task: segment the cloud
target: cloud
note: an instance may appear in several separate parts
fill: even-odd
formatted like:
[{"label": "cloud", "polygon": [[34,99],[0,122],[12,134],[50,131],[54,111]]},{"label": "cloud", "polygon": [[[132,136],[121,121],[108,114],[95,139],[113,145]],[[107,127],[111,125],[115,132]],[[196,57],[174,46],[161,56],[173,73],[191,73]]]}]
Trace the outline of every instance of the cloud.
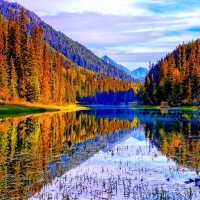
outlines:
[{"label": "cloud", "polygon": [[[139,2],[139,0],[123,0],[123,2],[120,0],[75,0],[77,1],[71,0],[45,0],[39,1],[41,0],[36,0],[31,2],[26,0],[17,0],[17,2],[22,4],[23,5],[27,8],[33,9],[35,12],[40,13],[41,16],[48,15],[55,15],[59,13],[60,12],[79,13],[90,12],[94,12],[103,14],[108,15],[106,14],[121,15],[130,15],[134,16],[141,15],[146,15],[148,12],[148,10],[137,6],[136,2]],[[146,0],[145,2],[150,2]]]},{"label": "cloud", "polygon": [[[54,28],[63,32],[72,39],[81,43],[101,57],[106,54],[109,55],[116,55],[113,60],[120,61],[120,54],[129,61],[129,56],[123,56],[125,55],[134,54],[138,56],[137,61],[141,62],[142,60],[155,62],[169,52],[172,52],[181,42],[188,42],[198,37],[198,32],[189,28],[199,23],[197,21],[198,17],[197,16],[190,18],[178,18],[175,16],[161,16],[159,19],[156,15],[148,16],[126,16],[106,15],[95,13],[61,13],[55,16],[49,16],[41,17],[44,21],[51,24]],[[146,57],[148,53],[154,53],[153,58]],[[137,53],[145,55],[140,57]]]},{"label": "cloud", "polygon": [[61,12],[76,13],[93,12],[106,15],[131,16],[144,16],[149,15],[154,12],[157,10],[154,8],[162,8],[168,6],[173,6],[176,1],[172,0],[168,0],[167,2],[163,0],[143,0],[141,4],[141,0],[85,0],[49,0],[37,0],[33,1],[21,0],[16,0],[17,2],[21,4],[27,8],[32,10],[36,12],[41,16],[48,15],[55,15]]},{"label": "cloud", "polygon": [[105,15],[94,13],[72,14],[74,13],[63,13],[56,16],[48,16],[41,18],[46,22],[52,24],[57,30],[61,30],[67,35],[73,39],[77,40],[86,44],[97,44],[97,45],[102,43],[107,45],[114,44],[128,43],[132,41],[143,41],[147,39],[156,37],[157,36],[148,35],[145,33],[124,31],[130,27],[133,27],[134,17],[123,17],[111,15]]}]

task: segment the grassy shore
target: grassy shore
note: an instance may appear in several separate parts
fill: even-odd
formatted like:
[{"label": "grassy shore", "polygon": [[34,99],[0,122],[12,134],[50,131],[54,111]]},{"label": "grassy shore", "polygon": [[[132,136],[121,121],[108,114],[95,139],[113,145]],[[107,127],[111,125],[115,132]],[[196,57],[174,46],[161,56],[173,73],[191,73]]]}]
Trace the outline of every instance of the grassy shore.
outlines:
[{"label": "grassy shore", "polygon": [[88,108],[74,104],[69,105],[65,106],[46,105],[39,104],[17,105],[0,104],[0,117],[16,116],[23,115],[38,113],[48,112],[63,111],[69,112],[81,110],[85,110],[88,109]]},{"label": "grassy shore", "polygon": [[139,106],[134,105],[130,107],[133,107],[131,108],[140,109],[159,109],[159,106],[155,106],[145,105],[137,105]]},{"label": "grassy shore", "polygon": [[179,107],[175,107],[174,109],[185,110],[187,111],[187,110],[191,111],[195,111],[200,110],[200,106],[183,106]]},{"label": "grassy shore", "polygon": [[138,106],[134,105],[133,107],[132,105],[132,108],[137,109],[148,109],[146,110],[151,109],[168,109],[173,110],[171,109],[178,110],[192,111],[196,111],[200,110],[200,106],[188,106],[172,107],[166,107],[156,106],[146,105],[142,105]]}]

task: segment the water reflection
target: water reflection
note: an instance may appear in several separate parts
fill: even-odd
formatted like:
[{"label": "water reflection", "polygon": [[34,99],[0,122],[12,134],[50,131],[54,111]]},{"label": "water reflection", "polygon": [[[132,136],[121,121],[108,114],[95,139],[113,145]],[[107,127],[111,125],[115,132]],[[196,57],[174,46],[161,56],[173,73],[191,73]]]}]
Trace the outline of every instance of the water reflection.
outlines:
[{"label": "water reflection", "polygon": [[179,165],[191,167],[195,169],[197,174],[199,174],[200,166],[200,116],[193,113],[180,113],[180,116],[172,117],[169,121],[157,120],[153,122],[146,122],[145,127],[146,137],[151,139],[152,144],[155,144],[162,153],[173,160]]},{"label": "water reflection", "polygon": [[[25,198],[36,193],[41,189],[43,185],[49,183],[55,176],[59,176],[70,169],[85,161],[101,149],[108,150],[112,148],[112,144],[118,141],[119,143],[126,139],[126,136],[131,134],[136,127],[145,132],[146,138],[150,138],[151,144],[157,147],[162,153],[175,160],[178,164],[190,166],[196,169],[197,173],[200,165],[200,158],[199,137],[200,129],[199,124],[200,118],[198,112],[193,112],[183,113],[179,111],[166,111],[150,110],[148,111],[117,108],[113,109],[104,107],[87,111],[83,111],[67,113],[49,113],[0,119],[0,199],[6,198],[9,199],[18,197]],[[140,134],[134,137],[140,138]]]}]

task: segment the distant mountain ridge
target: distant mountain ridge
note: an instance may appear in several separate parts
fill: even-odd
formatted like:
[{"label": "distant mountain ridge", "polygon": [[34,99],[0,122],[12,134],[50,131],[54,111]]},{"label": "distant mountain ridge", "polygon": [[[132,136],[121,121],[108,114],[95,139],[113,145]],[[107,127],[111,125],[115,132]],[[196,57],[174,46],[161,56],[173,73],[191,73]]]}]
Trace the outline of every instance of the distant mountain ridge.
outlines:
[{"label": "distant mountain ridge", "polygon": [[[52,47],[55,49],[59,47],[60,52],[68,58],[72,60],[73,62],[74,63],[85,68],[96,72],[100,74],[101,73],[106,76],[114,77],[117,78],[131,82],[134,81],[132,77],[125,72],[118,68],[108,63],[104,62],[90,50],[88,49],[84,46],[79,43],[74,41],[59,31],[57,31],[49,25],[44,22],[33,12],[26,9],[26,13],[28,17],[27,21],[27,25],[28,33],[31,34],[32,29],[31,31],[32,26],[39,25],[37,26],[42,26],[44,30],[43,34],[44,38],[50,45]],[[7,19],[9,18],[9,11],[11,7],[13,10],[13,16],[14,18],[20,14],[22,6],[17,3],[11,3],[7,1],[3,0],[0,0],[0,10],[4,17]]]},{"label": "distant mountain ridge", "polygon": [[146,75],[146,74],[148,71],[146,68],[140,67],[131,72],[130,70],[129,70],[125,67],[117,63],[106,55],[102,57],[102,60],[116,67],[130,75],[136,80],[139,80],[144,81],[144,79]]},{"label": "distant mountain ridge", "polygon": [[142,78],[146,76],[146,73],[149,71],[145,68],[141,67],[137,68],[136,70],[132,71],[132,74],[134,78]]},{"label": "distant mountain ridge", "polygon": [[132,76],[132,72],[125,67],[117,63],[106,55],[102,57],[102,60],[118,68],[123,71]]}]

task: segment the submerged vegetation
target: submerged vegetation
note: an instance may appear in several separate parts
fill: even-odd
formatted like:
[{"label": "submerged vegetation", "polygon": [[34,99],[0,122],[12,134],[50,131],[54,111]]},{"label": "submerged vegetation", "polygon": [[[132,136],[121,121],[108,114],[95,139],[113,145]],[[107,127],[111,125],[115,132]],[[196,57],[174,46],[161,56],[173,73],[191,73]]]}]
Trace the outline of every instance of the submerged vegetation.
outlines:
[{"label": "submerged vegetation", "polygon": [[[183,177],[188,178],[188,174],[183,172],[187,168],[179,168],[177,169],[173,162],[169,161],[157,151],[155,147],[151,148],[149,144],[141,147],[144,142],[140,142],[137,144],[129,144],[130,137],[128,141],[114,147],[107,152],[99,152],[78,167],[71,170],[62,176],[58,177],[45,187],[38,193],[30,199],[35,199],[39,198],[44,199],[89,199],[93,200],[100,199],[110,199],[117,200],[121,199],[144,200],[154,199],[157,200],[195,200],[199,197],[199,192],[198,188],[191,185],[176,183],[177,180],[184,180]],[[168,177],[170,177],[170,181],[167,182]],[[142,161],[138,164],[137,159],[138,160]],[[88,166],[91,166],[90,170],[88,170]],[[148,158],[153,159],[149,162]],[[144,160],[149,164],[142,162]],[[159,165],[155,164],[159,161]]]}]

